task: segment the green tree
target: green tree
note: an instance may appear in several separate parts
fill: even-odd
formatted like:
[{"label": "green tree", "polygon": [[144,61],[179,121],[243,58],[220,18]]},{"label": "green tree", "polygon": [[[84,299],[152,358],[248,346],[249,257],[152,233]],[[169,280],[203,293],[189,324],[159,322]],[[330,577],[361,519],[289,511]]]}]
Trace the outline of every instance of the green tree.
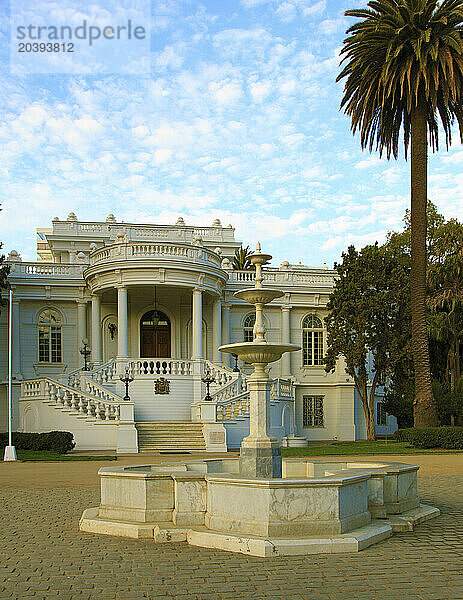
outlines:
[{"label": "green tree", "polygon": [[435,0],[370,0],[368,8],[346,11],[347,15],[361,20],[349,27],[342,51],[344,67],[336,80],[346,79],[341,107],[351,118],[353,132],[360,131],[361,146],[397,158],[401,130],[403,134],[406,157],[410,144],[411,154],[411,274],[412,346],[415,376],[414,420],[417,427],[437,424],[437,413],[432,391],[426,320],[425,296],[426,284],[426,225],[428,136],[433,150],[438,149],[439,117],[448,147],[451,142],[451,127],[455,117],[458,122],[462,141],[463,43],[463,0],[443,0],[442,4]]},{"label": "green tree", "polygon": [[428,266],[428,282],[429,296],[427,302],[431,312],[429,322],[431,335],[437,340],[445,342],[448,348],[447,355],[446,373],[450,386],[450,392],[454,392],[457,383],[461,377],[461,358],[460,347],[463,340],[463,225],[453,218],[439,227],[435,236],[433,259]]},{"label": "green tree", "polygon": [[236,250],[233,259],[232,265],[234,270],[253,270],[256,268],[251,264],[250,258],[252,251],[249,246],[244,247],[246,248],[241,247],[240,249]]},{"label": "green tree", "polygon": [[[406,350],[406,340],[409,328],[408,297],[409,268],[402,252],[391,251],[386,247],[376,246],[367,246],[359,252],[351,245],[342,256],[342,264],[334,264],[338,277],[327,306],[329,313],[325,320],[327,331],[327,351],[325,355],[325,371],[334,371],[337,359],[343,356],[347,373],[353,378],[355,387],[363,406],[367,428],[367,439],[375,440],[374,400],[377,387],[382,384],[392,372],[395,364]],[[373,369],[369,368],[369,356],[373,356]]]}]

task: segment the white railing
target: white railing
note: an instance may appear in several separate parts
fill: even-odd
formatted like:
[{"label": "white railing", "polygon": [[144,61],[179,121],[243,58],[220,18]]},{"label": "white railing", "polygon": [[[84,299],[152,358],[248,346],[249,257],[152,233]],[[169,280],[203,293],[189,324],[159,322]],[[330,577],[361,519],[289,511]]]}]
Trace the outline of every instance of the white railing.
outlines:
[{"label": "white railing", "polygon": [[[317,285],[334,287],[336,279],[334,274],[327,274],[310,272],[292,271],[293,270],[284,271],[268,269],[262,271],[263,281],[272,284],[272,283],[284,285]],[[239,283],[254,283],[255,279],[255,271],[228,271],[228,272],[229,277],[228,284]]]},{"label": "white railing", "polygon": [[90,266],[97,265],[104,262],[124,260],[136,260],[144,258],[160,258],[179,259],[195,263],[210,264],[220,268],[220,257],[212,251],[200,246],[192,246],[187,244],[169,243],[141,243],[133,242],[129,243],[116,244],[96,250],[90,255]]},{"label": "white railing", "polygon": [[95,381],[100,384],[111,383],[113,382],[116,372],[116,364],[115,359],[110,359],[108,362],[95,368],[90,371],[86,372],[84,370],[83,374],[91,377]]},{"label": "white railing", "polygon": [[181,359],[161,358],[144,358],[142,359],[133,360],[129,362],[129,371],[131,376],[173,375],[174,376],[193,376],[193,361]]},{"label": "white railing", "polygon": [[106,363],[88,371],[86,371],[81,367],[71,372],[67,376],[67,384],[72,387],[79,389],[81,388],[81,383],[80,381],[81,375],[85,375],[100,384],[112,383],[115,375],[116,367],[115,360],[112,359]]},{"label": "white railing", "polygon": [[231,381],[236,380],[240,374],[239,372],[235,372],[231,369],[221,364],[217,364],[210,361],[206,359],[204,363],[205,370],[209,371],[210,375],[214,378],[215,381],[214,386],[221,386],[227,385]]},{"label": "white railing", "polygon": [[104,402],[115,403],[120,403],[124,401],[122,397],[109,390],[83,373],[81,376],[81,389],[91,395],[98,398]]},{"label": "white railing", "polygon": [[110,401],[70,387],[52,379],[46,377],[43,377],[31,380],[25,380],[21,382],[21,398],[27,400],[41,400],[47,402],[51,402],[59,407],[85,416],[88,418],[103,421],[118,421],[120,416],[120,406],[122,402]]},{"label": "white railing", "polygon": [[234,420],[240,417],[244,418],[249,416],[250,400],[249,391],[246,391],[238,396],[221,404],[217,404],[216,409],[216,419],[221,422],[225,421]]},{"label": "white railing", "polygon": [[224,403],[230,400],[234,399],[243,393],[248,391],[248,384],[246,379],[244,376],[240,376],[230,381],[224,386],[211,394],[213,401],[220,403]]},{"label": "white railing", "polygon": [[234,229],[230,227],[213,226],[209,227],[197,227],[186,225],[147,225],[120,223],[94,222],[64,221],[58,221],[53,222],[53,233],[57,234],[76,233],[87,236],[94,235],[96,239],[100,239],[104,237],[111,238],[115,234],[125,235],[129,240],[139,238],[150,239],[157,238],[174,240],[192,242],[199,236],[204,240],[221,242],[222,241],[234,241]]},{"label": "white railing", "polygon": [[279,400],[294,400],[294,385],[291,380],[279,378],[273,380],[270,387],[270,397],[272,401]]},{"label": "white railing", "polygon": [[[216,417],[217,421],[229,421],[241,417],[249,417],[249,409],[250,397],[247,380],[241,377],[236,381],[231,382],[226,387],[211,396],[216,403]],[[278,378],[271,381],[268,392],[268,397],[271,402],[286,401],[294,401],[294,384],[289,380]]]},{"label": "white railing", "polygon": [[10,265],[10,277],[38,277],[42,278],[49,277],[65,279],[83,279],[83,267],[80,265],[71,264],[49,263],[25,262],[11,262],[5,261],[5,264]]}]

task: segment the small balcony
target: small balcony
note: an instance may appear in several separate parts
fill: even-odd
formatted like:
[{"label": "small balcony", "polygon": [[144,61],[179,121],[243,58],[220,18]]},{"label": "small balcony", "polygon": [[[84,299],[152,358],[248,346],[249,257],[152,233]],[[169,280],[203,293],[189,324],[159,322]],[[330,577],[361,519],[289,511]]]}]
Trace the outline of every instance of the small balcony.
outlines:
[{"label": "small balcony", "polygon": [[169,243],[135,243],[117,243],[113,245],[96,250],[90,256],[90,267],[99,266],[108,263],[123,261],[128,262],[134,261],[141,262],[153,259],[169,262],[191,263],[220,268],[220,258],[216,253],[201,246],[195,246],[187,244]]}]

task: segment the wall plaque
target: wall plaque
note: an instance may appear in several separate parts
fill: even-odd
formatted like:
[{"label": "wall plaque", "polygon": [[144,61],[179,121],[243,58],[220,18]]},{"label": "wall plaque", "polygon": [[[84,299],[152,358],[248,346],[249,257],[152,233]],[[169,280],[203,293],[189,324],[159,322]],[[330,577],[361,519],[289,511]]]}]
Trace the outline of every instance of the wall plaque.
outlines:
[{"label": "wall plaque", "polygon": [[225,441],[225,433],[222,431],[216,431],[214,432],[210,432],[209,435],[209,443],[212,444],[223,444]]},{"label": "wall plaque", "polygon": [[170,392],[170,382],[166,379],[163,377],[158,378],[160,379],[155,380],[154,385],[154,391],[155,395],[169,394]]}]

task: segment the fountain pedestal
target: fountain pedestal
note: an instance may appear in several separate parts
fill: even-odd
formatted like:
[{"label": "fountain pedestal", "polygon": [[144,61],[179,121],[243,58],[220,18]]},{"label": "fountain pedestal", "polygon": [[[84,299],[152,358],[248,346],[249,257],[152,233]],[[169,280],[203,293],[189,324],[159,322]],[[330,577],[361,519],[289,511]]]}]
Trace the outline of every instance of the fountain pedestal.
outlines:
[{"label": "fountain pedestal", "polygon": [[255,306],[256,316],[252,342],[229,344],[218,348],[222,352],[232,353],[245,362],[253,365],[253,372],[248,380],[250,399],[250,433],[242,442],[240,452],[240,475],[251,478],[281,478],[282,474],[281,448],[277,439],[269,436],[270,422],[270,408],[268,399],[269,383],[269,377],[264,368],[269,364],[280,359],[284,353],[300,350],[300,346],[293,344],[274,344],[266,341],[266,330],[263,317],[263,307],[273,300],[284,295],[281,290],[262,288],[262,265],[266,264],[272,257],[261,252],[260,244],[258,244],[255,252],[250,257],[250,261],[256,267],[255,287],[237,291],[235,296]]},{"label": "fountain pedestal", "polygon": [[248,381],[250,396],[250,434],[242,440],[240,455],[240,473],[245,476],[255,478],[273,478],[282,476],[281,451],[278,440],[268,435],[268,425],[270,421],[269,406],[267,399],[269,378],[262,364],[254,363],[254,371]]}]

